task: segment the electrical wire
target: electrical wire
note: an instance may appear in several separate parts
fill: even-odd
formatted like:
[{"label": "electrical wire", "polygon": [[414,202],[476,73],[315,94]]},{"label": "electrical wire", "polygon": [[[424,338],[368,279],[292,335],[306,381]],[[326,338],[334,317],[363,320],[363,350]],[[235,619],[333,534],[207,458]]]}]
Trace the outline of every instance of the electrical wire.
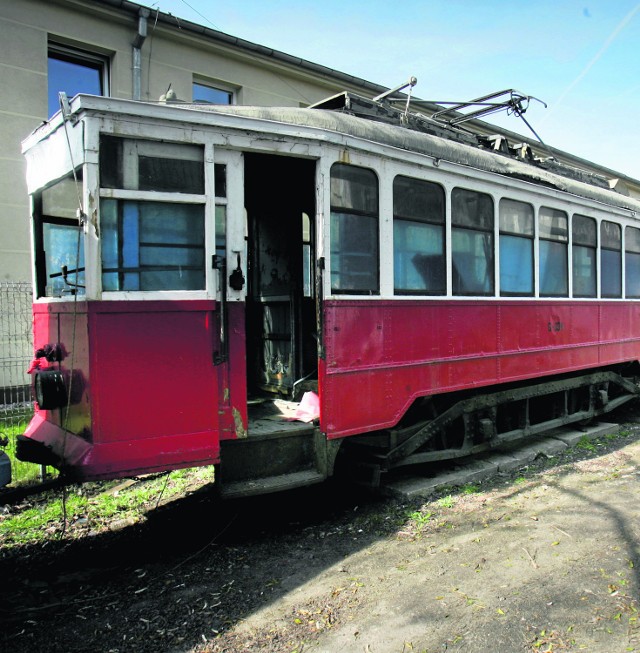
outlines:
[{"label": "electrical wire", "polygon": [[[78,235],[76,243],[76,255],[75,259],[76,283],[78,279],[80,266],[80,254],[81,242],[85,221],[85,214],[83,208],[81,186],[77,174],[68,129],[69,116],[66,112],[65,101],[66,96],[60,92],[59,101],[63,116],[63,123],[78,204]],[[76,348],[77,320],[78,286],[74,291],[70,365],[69,372],[69,385],[67,393],[67,400],[62,421],[63,437],[61,459],[64,466],[66,450],[69,418],[73,387]],[[62,484],[62,502],[63,526],[60,538],[65,536],[67,524],[67,483]]]}]

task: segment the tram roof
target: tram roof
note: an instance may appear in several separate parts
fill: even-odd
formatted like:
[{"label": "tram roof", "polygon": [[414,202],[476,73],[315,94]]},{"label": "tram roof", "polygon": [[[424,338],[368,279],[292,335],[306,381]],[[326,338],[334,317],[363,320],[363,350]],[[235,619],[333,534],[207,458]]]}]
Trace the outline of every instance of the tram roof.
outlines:
[{"label": "tram roof", "polygon": [[[426,129],[409,128],[389,122],[357,116],[346,110],[318,108],[277,107],[175,103],[158,104],[78,94],[70,103],[72,113],[78,115],[86,111],[108,112],[144,118],[161,119],[206,125],[229,124],[224,118],[234,116],[242,120],[241,129],[254,124],[256,130],[277,133],[288,126],[297,128],[295,136],[335,142],[345,137],[362,141],[361,149],[366,149],[367,142],[428,156],[436,160],[470,167],[565,192],[640,213],[640,201],[612,190],[605,178],[554,161],[518,157],[482,146],[474,134],[436,125],[432,129],[427,121]],[[60,126],[63,117],[58,113],[51,120],[34,131],[23,143],[23,152],[27,150]]]}]

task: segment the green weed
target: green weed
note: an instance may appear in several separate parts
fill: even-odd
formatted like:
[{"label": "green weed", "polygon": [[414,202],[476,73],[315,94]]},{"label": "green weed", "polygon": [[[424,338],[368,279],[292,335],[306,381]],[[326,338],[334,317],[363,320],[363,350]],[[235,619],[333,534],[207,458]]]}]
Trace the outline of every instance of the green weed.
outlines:
[{"label": "green weed", "polygon": [[585,451],[594,452],[596,451],[596,445],[587,438],[587,436],[582,436],[576,445],[576,447]]},{"label": "green weed", "polygon": [[439,499],[437,502],[438,505],[443,508],[452,508],[455,504],[455,500],[453,496],[452,495],[448,495]]},{"label": "green weed", "polygon": [[407,518],[413,522],[420,529],[424,528],[430,520],[432,516],[432,512],[423,512],[419,510],[418,511],[414,511],[407,514]]}]

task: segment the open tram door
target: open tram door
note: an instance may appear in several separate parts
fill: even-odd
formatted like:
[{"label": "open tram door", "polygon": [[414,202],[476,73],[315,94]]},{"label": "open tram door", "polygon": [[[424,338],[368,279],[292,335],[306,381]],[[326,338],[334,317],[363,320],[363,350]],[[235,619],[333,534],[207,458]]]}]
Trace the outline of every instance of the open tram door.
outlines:
[{"label": "open tram door", "polygon": [[315,194],[315,160],[260,154],[245,154],[245,203],[248,233],[248,279],[246,317],[248,390],[250,399],[276,395],[286,399],[298,400],[305,389],[317,389],[317,353],[315,292],[313,283]]},{"label": "open tram door", "polygon": [[[318,344],[314,274],[315,246],[316,160],[244,152],[241,172],[243,177],[242,217],[237,211],[239,197],[228,197],[226,272],[228,356],[229,366],[220,366],[230,374],[231,404],[235,414],[240,394],[246,389],[247,431],[241,432],[236,415],[235,437],[223,437],[221,444],[220,490],[223,496],[230,497],[282,490],[323,481],[328,475],[326,440],[315,424],[287,419],[294,416],[297,403],[305,391],[317,390]],[[240,279],[244,270],[247,279]],[[242,289],[233,289],[236,282]]]}]

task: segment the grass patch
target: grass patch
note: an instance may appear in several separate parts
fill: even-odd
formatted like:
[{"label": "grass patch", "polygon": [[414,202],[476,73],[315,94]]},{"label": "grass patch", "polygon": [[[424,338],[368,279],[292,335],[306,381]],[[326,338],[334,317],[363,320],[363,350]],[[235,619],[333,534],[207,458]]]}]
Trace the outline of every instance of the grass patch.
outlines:
[{"label": "grass patch", "polygon": [[[43,493],[20,505],[11,507],[8,513],[0,516],[0,537],[4,548],[47,540],[65,531],[65,537],[72,539],[83,536],[89,532],[99,532],[113,527],[114,521],[129,525],[142,520],[147,512],[156,508],[160,501],[164,503],[175,497],[213,482],[214,478],[214,466],[178,470],[137,479],[87,483],[81,486],[70,486],[66,488],[66,497],[63,503],[63,491],[57,490]],[[64,530],[64,519],[65,507],[67,523]]]},{"label": "grass patch", "polygon": [[595,452],[597,447],[591,440],[589,440],[587,436],[582,436],[575,446],[579,449],[591,452]]},{"label": "grass patch", "polygon": [[[7,441],[7,445],[2,448],[11,461],[12,482],[11,487],[33,483],[40,479],[40,466],[35,464],[18,460],[16,454],[17,436],[24,433],[33,415],[33,410],[31,406],[0,411],[0,441]],[[48,473],[54,472],[57,476],[56,471],[48,468]]]}]

